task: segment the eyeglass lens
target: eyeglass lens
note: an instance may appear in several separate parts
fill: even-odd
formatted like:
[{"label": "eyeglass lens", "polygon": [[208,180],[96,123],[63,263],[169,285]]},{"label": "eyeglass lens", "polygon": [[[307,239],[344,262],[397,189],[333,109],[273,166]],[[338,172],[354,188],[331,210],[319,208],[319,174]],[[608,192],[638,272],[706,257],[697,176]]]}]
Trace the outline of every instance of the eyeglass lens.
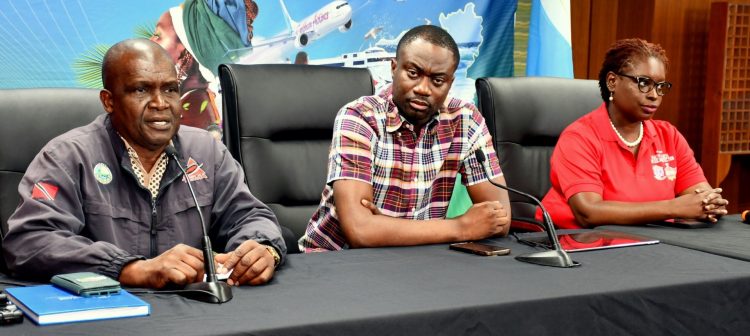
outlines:
[{"label": "eyeglass lens", "polygon": [[638,86],[640,91],[644,93],[649,93],[655,86],[656,92],[658,95],[662,96],[668,93],[671,88],[671,83],[665,82],[655,83],[651,78],[645,77],[637,77]]}]

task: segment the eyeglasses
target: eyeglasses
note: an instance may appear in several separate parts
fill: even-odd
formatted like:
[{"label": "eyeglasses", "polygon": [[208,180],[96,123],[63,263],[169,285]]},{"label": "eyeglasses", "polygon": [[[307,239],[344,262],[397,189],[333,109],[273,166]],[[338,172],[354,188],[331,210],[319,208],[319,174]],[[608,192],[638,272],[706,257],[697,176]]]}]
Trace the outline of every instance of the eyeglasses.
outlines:
[{"label": "eyeglasses", "polygon": [[669,92],[672,86],[672,83],[665,81],[656,83],[653,79],[643,76],[633,76],[625,74],[619,73],[614,74],[632,79],[638,86],[640,92],[645,93],[649,92],[655,88],[658,96],[663,96]]}]

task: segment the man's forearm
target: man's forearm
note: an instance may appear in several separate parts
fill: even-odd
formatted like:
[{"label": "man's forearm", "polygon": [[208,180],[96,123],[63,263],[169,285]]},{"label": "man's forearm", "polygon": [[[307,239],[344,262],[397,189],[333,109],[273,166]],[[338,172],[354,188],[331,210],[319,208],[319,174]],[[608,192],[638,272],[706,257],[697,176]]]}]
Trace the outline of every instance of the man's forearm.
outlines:
[{"label": "man's forearm", "polygon": [[342,228],[349,244],[352,248],[394,246],[406,246],[432,244],[458,241],[464,239],[457,219],[414,220],[395,218],[384,215],[374,215],[365,213],[346,224],[342,223]]}]

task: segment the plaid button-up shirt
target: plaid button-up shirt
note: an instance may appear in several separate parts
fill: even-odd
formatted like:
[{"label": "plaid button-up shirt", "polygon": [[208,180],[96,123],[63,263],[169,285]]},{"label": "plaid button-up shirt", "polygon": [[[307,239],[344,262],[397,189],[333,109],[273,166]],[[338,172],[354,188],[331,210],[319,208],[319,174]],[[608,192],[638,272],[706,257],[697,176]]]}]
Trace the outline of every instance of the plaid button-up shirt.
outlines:
[{"label": "plaid button-up shirt", "polygon": [[338,250],[348,247],[336,213],[332,183],[340,179],[358,180],[372,185],[374,202],[383,215],[406,219],[423,220],[445,218],[457,173],[461,173],[463,183],[468,186],[488,180],[482,167],[475,158],[474,153],[479,148],[487,155],[494,178],[502,175],[484,119],[472,103],[449,97],[439,113],[416,134],[413,126],[401,116],[392,100],[392,91],[390,85],[377,95],[363,97],[345,106],[339,111],[335,121],[333,138],[329,154],[328,177],[318,209],[313,215],[300,242],[305,251]]}]

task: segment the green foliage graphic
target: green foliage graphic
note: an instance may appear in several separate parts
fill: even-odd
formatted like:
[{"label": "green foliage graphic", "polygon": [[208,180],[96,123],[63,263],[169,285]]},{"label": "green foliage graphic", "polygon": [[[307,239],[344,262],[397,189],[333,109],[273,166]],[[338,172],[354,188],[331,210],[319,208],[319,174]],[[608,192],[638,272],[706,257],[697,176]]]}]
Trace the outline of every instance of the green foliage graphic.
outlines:
[{"label": "green foliage graphic", "polygon": [[99,89],[103,88],[103,84],[101,80],[101,67],[105,53],[112,46],[103,44],[97,44],[74,60],[72,67],[75,73],[78,83],[87,88],[95,88]]}]

